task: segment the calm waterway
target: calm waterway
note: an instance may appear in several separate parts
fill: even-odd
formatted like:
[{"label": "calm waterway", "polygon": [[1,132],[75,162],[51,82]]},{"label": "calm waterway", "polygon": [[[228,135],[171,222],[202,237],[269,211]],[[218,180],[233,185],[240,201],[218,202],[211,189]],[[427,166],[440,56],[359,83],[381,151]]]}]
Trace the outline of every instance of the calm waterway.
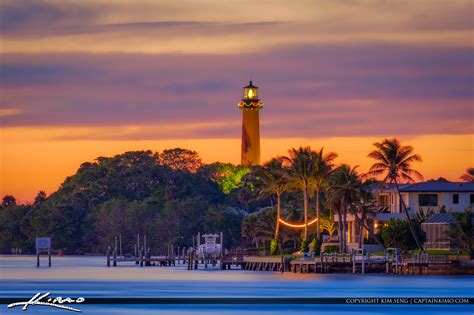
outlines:
[{"label": "calm waterway", "polygon": [[[203,269],[188,271],[184,265],[173,267],[139,267],[131,263],[122,264],[118,267],[105,267],[105,257],[68,256],[62,257],[53,257],[53,267],[35,268],[35,256],[0,256],[0,297],[31,297],[38,292],[51,292],[52,296],[72,297],[98,298],[141,297],[255,297],[283,298],[306,297],[356,298],[361,297],[474,297],[474,276],[402,276],[375,274],[358,275],[346,274],[302,274],[246,271],[236,270]],[[87,314],[239,314],[245,313],[256,314],[450,314],[474,314],[474,305],[208,305],[90,305],[83,304],[75,306]],[[0,314],[74,314],[66,311],[37,306],[31,306],[25,313],[19,307],[7,310],[6,305],[1,305]],[[48,263],[45,256],[41,262]]]}]

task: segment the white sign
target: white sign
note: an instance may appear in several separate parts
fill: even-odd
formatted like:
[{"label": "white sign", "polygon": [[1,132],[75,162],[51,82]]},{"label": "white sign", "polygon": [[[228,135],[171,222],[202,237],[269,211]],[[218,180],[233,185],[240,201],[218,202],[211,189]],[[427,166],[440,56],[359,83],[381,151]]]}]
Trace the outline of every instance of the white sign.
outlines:
[{"label": "white sign", "polygon": [[37,237],[36,240],[36,249],[51,249],[51,237]]}]

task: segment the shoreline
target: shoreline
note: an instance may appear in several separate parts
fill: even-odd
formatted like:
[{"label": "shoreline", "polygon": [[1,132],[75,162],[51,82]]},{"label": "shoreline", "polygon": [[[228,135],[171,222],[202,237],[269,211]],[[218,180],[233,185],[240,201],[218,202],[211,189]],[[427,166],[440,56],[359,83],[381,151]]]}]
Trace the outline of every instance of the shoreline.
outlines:
[{"label": "shoreline", "polygon": [[[141,266],[132,260],[122,262],[116,266],[106,266],[107,257],[103,255],[65,255],[52,257],[52,266],[43,265],[36,267],[36,255],[27,254],[23,255],[5,254],[0,254],[0,274],[2,279],[24,279],[31,275],[31,270],[37,270],[43,273],[54,274],[60,269],[62,273],[77,268],[86,269],[93,269],[98,268],[103,272],[114,274],[119,279],[122,271],[132,272],[139,280],[144,280],[151,273],[171,272],[185,270],[190,274],[189,278],[194,278],[193,274],[205,272],[212,274],[214,279],[218,274],[247,275],[277,274],[288,275],[294,275],[300,277],[331,275],[352,275],[357,276],[374,275],[391,277],[404,276],[474,276],[474,260],[470,260],[440,265],[425,265],[423,269],[409,268],[408,272],[386,273],[386,263],[373,264],[366,264],[365,274],[361,274],[361,262],[357,262],[357,269],[354,274],[352,262],[336,264],[325,272],[321,273],[321,269],[316,265],[320,259],[308,260],[293,259],[284,261],[287,265],[284,273],[271,266],[270,262],[275,262],[275,258],[262,256],[246,257],[247,264],[240,267],[232,266],[231,270],[222,268],[218,265],[206,268],[202,266],[194,270],[186,270],[187,264],[181,261],[174,266],[153,265],[149,266]],[[18,268],[26,268],[30,272],[23,275],[15,275],[19,278],[5,272]],[[9,265],[10,260],[21,261],[21,266]],[[250,264],[252,260],[260,261],[260,265],[254,264]],[[47,257],[41,256],[42,262],[46,261]],[[99,273],[98,278],[102,278]],[[54,279],[58,279],[55,274]]]}]

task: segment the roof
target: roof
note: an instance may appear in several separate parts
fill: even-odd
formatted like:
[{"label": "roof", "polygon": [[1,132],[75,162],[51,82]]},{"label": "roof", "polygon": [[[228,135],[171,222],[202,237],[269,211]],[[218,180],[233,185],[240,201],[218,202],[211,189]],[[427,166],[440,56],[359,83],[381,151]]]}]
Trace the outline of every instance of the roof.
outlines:
[{"label": "roof", "polygon": [[[374,192],[396,192],[396,184],[392,183],[386,183],[381,187],[380,188],[380,184],[376,183],[372,184],[371,183],[370,187],[373,193]],[[399,184],[400,189],[406,186],[408,186],[411,184]]]},{"label": "roof", "polygon": [[[474,192],[474,183],[460,182],[431,181],[427,182],[421,182],[413,184],[399,184],[400,192]],[[393,183],[388,183],[383,185],[381,189],[377,192],[396,192],[396,185]],[[378,186],[376,183],[373,189],[374,191],[377,190]]]},{"label": "roof", "polygon": [[253,85],[252,80],[251,82],[250,80],[249,85],[243,87],[246,88],[258,88],[258,87]]},{"label": "roof", "polygon": [[415,192],[419,191],[440,192],[474,192],[474,183],[458,182],[431,181],[433,182],[424,182],[413,184],[403,188],[402,191],[411,192],[409,191]]},{"label": "roof", "polygon": [[380,221],[388,221],[394,219],[406,220],[406,215],[403,213],[377,213],[375,217],[375,220]]},{"label": "roof", "polygon": [[429,223],[433,224],[442,223],[456,224],[457,222],[453,215],[450,213],[440,213],[436,214],[433,214],[428,220],[423,223],[425,224]]}]

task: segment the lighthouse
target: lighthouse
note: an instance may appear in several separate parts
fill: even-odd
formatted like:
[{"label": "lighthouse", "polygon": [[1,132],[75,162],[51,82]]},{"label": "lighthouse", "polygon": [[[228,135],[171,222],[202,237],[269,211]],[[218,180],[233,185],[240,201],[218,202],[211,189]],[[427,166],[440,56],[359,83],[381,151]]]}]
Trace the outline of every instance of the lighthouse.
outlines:
[{"label": "lighthouse", "polygon": [[243,87],[243,99],[238,103],[238,107],[243,111],[242,128],[241,159],[241,165],[246,166],[254,166],[260,164],[260,143],[259,120],[259,111],[264,105],[258,97],[258,87],[253,85],[252,81],[250,81],[248,86]]}]

